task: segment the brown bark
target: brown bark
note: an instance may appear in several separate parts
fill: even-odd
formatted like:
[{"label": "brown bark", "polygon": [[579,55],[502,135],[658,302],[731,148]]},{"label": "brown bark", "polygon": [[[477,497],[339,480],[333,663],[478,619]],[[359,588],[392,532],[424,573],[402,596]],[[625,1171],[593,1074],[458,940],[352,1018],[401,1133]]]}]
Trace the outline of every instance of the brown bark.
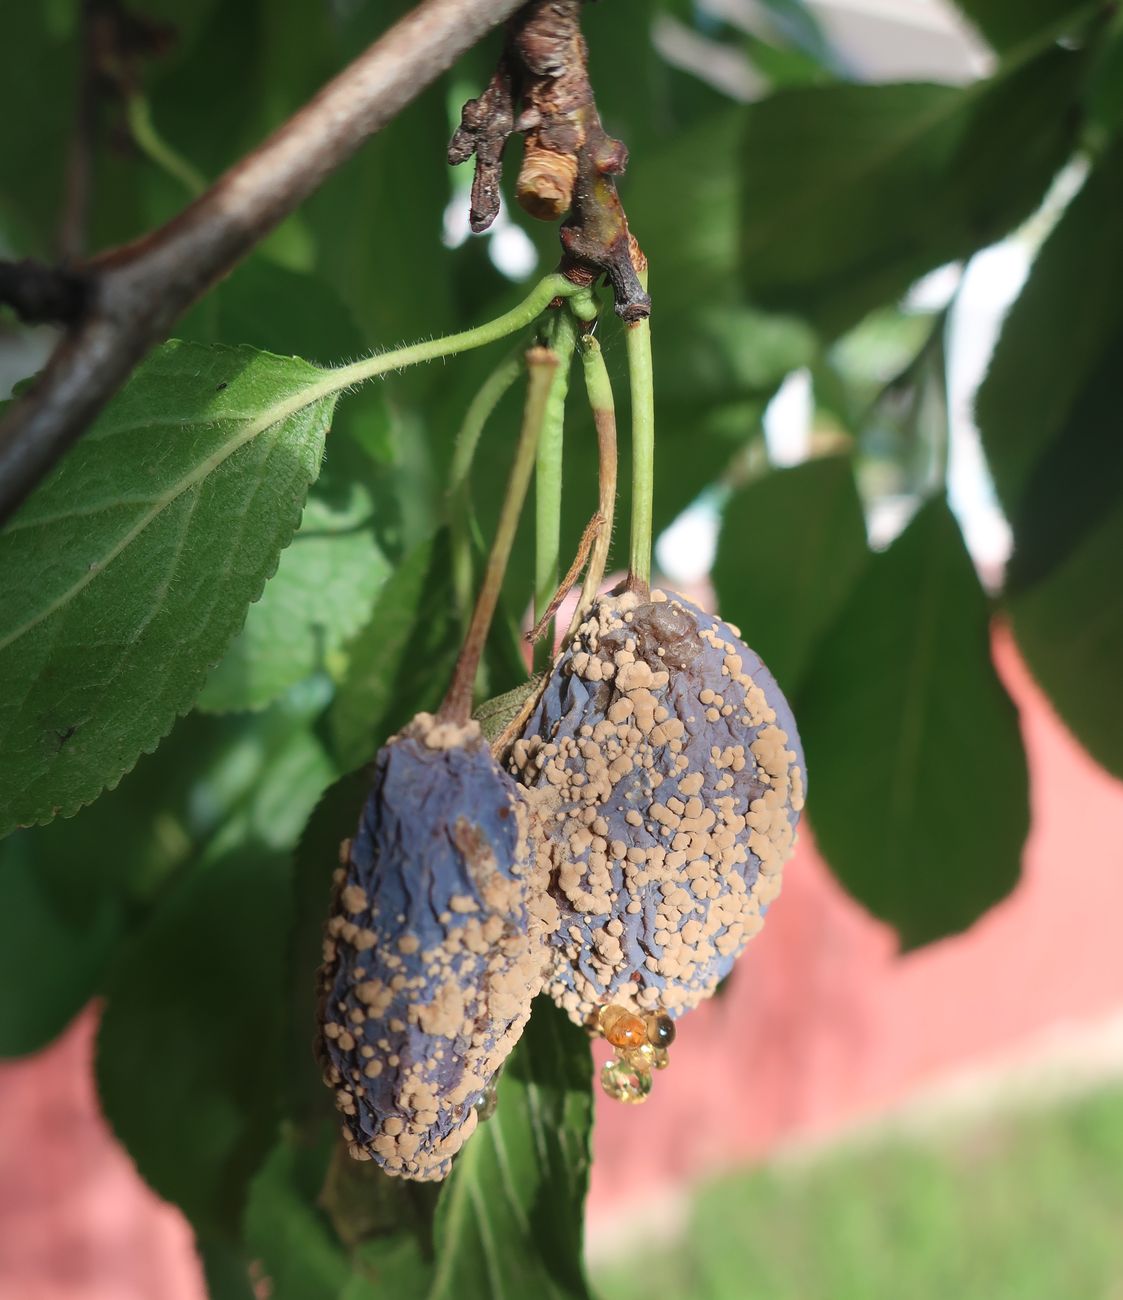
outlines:
[{"label": "brown bark", "polygon": [[489,86],[479,98],[469,101],[449,148],[449,163],[458,164],[477,155],[470,221],[474,231],[486,230],[499,211],[502,157],[509,138],[518,131],[525,136],[524,158],[518,181],[517,196],[521,206],[533,216],[550,221],[567,214],[561,229],[562,273],[585,285],[605,274],[613,287],[617,314],[631,323],[650,314],[650,300],[639,278],[646,264],[630,232],[614,179],[626,169],[627,151],[623,143],[608,136],[601,123],[587,69],[587,48],[580,29],[581,0],[531,0],[509,21],[506,47]]},{"label": "brown bark", "polygon": [[511,15],[520,0],[425,0],[361,55],[261,145],[169,223],[136,242],[64,271],[7,264],[0,280],[0,299],[24,309],[42,305],[51,296],[46,277],[56,275],[55,294],[66,307],[52,316],[72,324],[34,386],[14,402],[0,424],[0,525],[7,519],[116,392],[142,357],[166,336],[178,318],[346,160],[488,30]]}]

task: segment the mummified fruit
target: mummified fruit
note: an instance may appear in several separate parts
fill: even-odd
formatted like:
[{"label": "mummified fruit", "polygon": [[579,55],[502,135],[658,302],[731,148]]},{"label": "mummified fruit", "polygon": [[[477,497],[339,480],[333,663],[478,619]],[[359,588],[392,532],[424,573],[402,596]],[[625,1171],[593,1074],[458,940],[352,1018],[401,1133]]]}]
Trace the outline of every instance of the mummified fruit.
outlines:
[{"label": "mummified fruit", "polygon": [[790,854],[804,794],[803,760],[792,714],[772,676],[731,627],[677,596],[654,592],[649,603],[632,594],[600,598],[553,669],[546,691],[511,754],[511,769],[527,788],[560,917],[548,991],[576,1023],[588,1023],[606,1002],[640,1014],[658,1008],[675,1018],[712,993],[761,923],[763,910],[779,891],[781,868]]},{"label": "mummified fruit", "polygon": [[375,1159],[388,1173],[419,1180],[440,1180],[480,1117],[477,1103],[521,1033],[543,979],[547,955],[543,936],[557,915],[527,836],[528,820],[523,795],[496,764],[475,723],[457,727],[422,714],[378,753],[370,794],[336,882],[321,971],[321,1061],[344,1116],[343,1133],[353,1157]]}]

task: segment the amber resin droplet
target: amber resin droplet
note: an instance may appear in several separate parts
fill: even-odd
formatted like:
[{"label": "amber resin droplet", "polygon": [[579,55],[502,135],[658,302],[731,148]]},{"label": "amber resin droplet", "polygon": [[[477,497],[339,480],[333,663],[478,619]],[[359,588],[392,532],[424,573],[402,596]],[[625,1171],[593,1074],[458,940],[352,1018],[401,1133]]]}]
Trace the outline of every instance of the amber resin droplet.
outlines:
[{"label": "amber resin droplet", "polygon": [[640,1071],[663,1070],[669,1065],[669,1054],[665,1048],[656,1047],[650,1043],[644,1043],[639,1047],[634,1049],[620,1052],[621,1057],[627,1060]]},{"label": "amber resin droplet", "polygon": [[643,1020],[636,1015],[625,1013],[617,1018],[605,1035],[606,1039],[612,1046],[622,1049],[635,1049],[647,1043],[647,1031]]},{"label": "amber resin droplet", "polygon": [[676,1035],[676,1028],[672,1019],[664,1012],[656,1012],[648,1015],[646,1019],[646,1029],[647,1041],[655,1047],[667,1048],[674,1042]]},{"label": "amber resin droplet", "polygon": [[623,1007],[613,1004],[606,1004],[600,1008],[596,1016],[594,1030],[600,1032],[605,1038],[620,1017],[632,1014]]},{"label": "amber resin droplet", "polygon": [[614,1059],[603,1067],[600,1078],[603,1091],[615,1100],[635,1104],[643,1102],[651,1091],[652,1085],[652,1076],[647,1070],[639,1069],[630,1061],[622,1059]]}]

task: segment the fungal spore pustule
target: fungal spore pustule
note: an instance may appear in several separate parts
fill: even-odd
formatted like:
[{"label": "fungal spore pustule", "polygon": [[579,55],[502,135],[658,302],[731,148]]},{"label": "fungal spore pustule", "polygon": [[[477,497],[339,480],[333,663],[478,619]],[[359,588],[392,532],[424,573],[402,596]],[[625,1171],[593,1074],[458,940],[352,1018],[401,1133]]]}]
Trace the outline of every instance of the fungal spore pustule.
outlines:
[{"label": "fungal spore pustule", "polygon": [[576,1023],[590,1024],[606,1004],[640,1016],[658,1010],[675,1019],[712,993],[762,922],[763,911],[779,891],[781,867],[790,855],[804,795],[803,757],[792,713],[770,672],[730,626],[674,594],[628,592],[599,599],[556,662],[540,702],[510,754],[510,768],[527,789],[561,924],[550,940],[554,956],[547,989]]},{"label": "fungal spore pustule", "polygon": [[320,977],[320,1059],[343,1116],[343,1135],[353,1157],[376,1160],[388,1173],[419,1180],[439,1180],[449,1172],[452,1157],[475,1128],[484,1107],[477,1105],[520,1035],[543,980],[547,957],[544,936],[557,917],[529,837],[527,808],[514,782],[498,767],[475,722],[459,724],[422,713],[381,749],[375,761],[373,782],[355,837],[344,845],[343,863],[337,873]]}]

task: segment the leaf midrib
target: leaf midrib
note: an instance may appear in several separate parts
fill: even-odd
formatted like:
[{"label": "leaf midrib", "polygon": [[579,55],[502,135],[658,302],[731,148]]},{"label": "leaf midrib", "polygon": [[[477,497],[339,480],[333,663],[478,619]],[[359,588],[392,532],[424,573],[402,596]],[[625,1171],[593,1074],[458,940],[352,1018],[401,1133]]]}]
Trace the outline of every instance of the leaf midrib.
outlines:
[{"label": "leaf midrib", "polygon": [[929,538],[917,618],[915,622],[896,757],[892,766],[893,776],[886,828],[887,865],[893,870],[902,844],[909,841],[908,827],[915,809],[917,791],[917,775],[929,711],[930,667],[934,649],[934,633],[944,585],[944,565],[941,547]]},{"label": "leaf midrib", "polygon": [[99,559],[69,588],[22,625],[0,639],[0,652],[14,643],[73,600],[92,582],[104,573],[109,567],[164,510],[183,494],[207,477],[239,450],[272,427],[312,406],[319,400],[335,396],[340,389],[331,376],[326,376],[304,390],[268,408],[246,426],[242,434],[225,443],[152,501],[152,506],[114,545],[105,557]]}]

